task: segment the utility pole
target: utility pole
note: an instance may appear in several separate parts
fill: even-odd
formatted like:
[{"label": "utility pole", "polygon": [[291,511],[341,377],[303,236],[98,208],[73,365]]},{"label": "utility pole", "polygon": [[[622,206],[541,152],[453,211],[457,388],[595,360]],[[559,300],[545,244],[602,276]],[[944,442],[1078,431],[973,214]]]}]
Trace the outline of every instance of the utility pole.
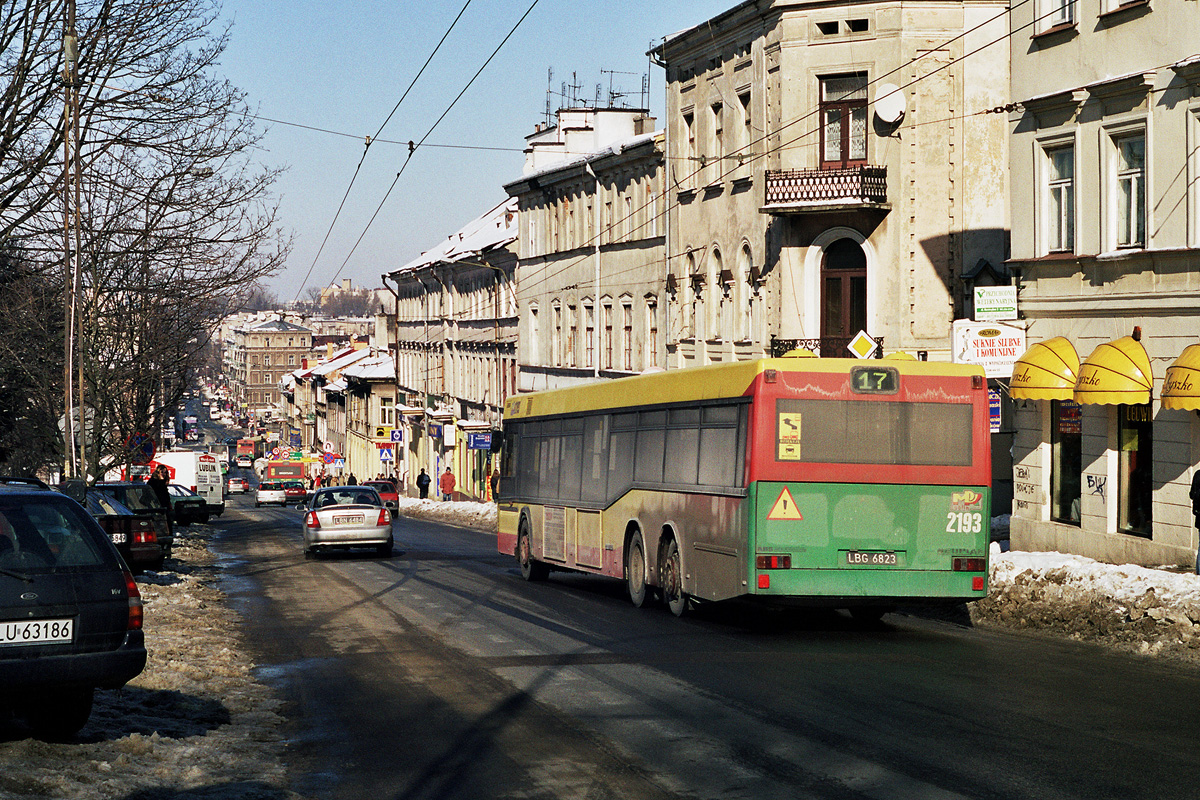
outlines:
[{"label": "utility pole", "polygon": [[[71,196],[72,182],[78,190],[78,173],[72,181],[72,166],[77,160],[72,158],[72,132],[78,121],[77,67],[78,63],[78,37],[75,27],[75,0],[67,0],[65,9],[66,17],[63,41],[64,131],[63,191],[64,269],[65,288],[64,301],[64,431],[67,459],[64,469],[64,477],[78,477],[80,473],[74,430],[74,370],[77,323],[77,298],[79,278],[78,260],[72,244],[72,212],[77,209],[78,192],[74,210]],[[79,410],[81,435],[83,430],[83,409]]]}]

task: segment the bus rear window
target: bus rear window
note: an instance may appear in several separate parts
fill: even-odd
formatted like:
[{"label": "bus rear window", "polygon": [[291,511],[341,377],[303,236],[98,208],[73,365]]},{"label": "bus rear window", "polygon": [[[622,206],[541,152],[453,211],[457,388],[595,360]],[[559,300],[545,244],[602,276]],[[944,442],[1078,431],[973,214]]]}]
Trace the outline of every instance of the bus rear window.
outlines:
[{"label": "bus rear window", "polygon": [[776,406],[776,460],[815,463],[846,463],[859,464],[969,466],[972,462],[972,408],[970,404],[893,402],[875,400],[847,401],[779,399]]}]

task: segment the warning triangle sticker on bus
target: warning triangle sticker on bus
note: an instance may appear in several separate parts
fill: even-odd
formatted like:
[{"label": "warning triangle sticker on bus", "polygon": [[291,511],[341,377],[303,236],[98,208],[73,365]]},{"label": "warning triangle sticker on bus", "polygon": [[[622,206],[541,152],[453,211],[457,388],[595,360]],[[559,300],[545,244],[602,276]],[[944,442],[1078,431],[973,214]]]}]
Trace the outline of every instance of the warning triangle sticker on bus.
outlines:
[{"label": "warning triangle sticker on bus", "polygon": [[795,520],[802,521],[803,517],[787,487],[784,487],[776,501],[765,519],[772,520]]}]

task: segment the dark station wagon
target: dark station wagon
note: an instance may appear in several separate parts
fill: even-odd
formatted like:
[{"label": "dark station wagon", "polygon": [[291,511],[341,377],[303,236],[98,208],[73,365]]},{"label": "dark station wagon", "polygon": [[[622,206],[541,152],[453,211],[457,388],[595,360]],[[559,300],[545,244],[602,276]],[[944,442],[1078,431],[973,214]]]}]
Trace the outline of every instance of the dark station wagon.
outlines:
[{"label": "dark station wagon", "polygon": [[0,477],[0,709],[20,714],[37,735],[52,738],[71,737],[89,720],[95,688],[118,689],[143,671],[147,656],[144,643],[142,600],[133,576],[103,530],[79,503],[35,480]]}]

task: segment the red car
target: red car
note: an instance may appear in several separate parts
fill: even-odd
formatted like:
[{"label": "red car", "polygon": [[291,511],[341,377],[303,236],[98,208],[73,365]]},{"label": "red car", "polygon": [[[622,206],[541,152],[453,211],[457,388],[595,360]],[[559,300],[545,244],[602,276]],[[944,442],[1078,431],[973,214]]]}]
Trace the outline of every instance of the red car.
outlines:
[{"label": "red car", "polygon": [[304,501],[308,495],[308,491],[303,481],[296,479],[282,481],[286,497],[289,502],[295,500]]},{"label": "red car", "polygon": [[377,491],[387,508],[393,511],[397,510],[398,502],[398,495],[396,487],[392,482],[385,480],[370,480],[364,481],[363,485],[373,488]]}]

